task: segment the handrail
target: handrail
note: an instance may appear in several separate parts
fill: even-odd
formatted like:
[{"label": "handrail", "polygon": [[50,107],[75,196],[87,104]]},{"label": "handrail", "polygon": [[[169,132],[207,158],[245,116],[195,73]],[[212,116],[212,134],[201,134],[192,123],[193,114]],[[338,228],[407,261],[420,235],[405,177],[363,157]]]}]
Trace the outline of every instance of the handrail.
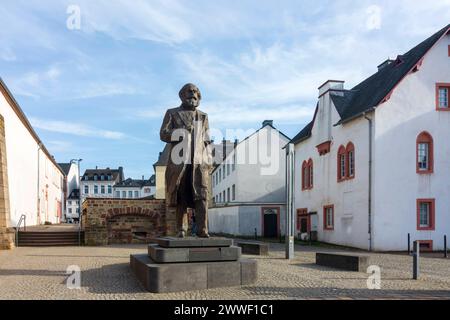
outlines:
[{"label": "handrail", "polygon": [[24,231],[26,231],[26,215],[24,214],[22,214],[16,227],[16,246],[19,247],[19,234],[20,228],[23,222],[24,227]]},{"label": "handrail", "polygon": [[23,221],[24,227],[24,231],[26,231],[26,215],[24,214],[22,214],[17,225],[16,229],[19,231],[20,231],[20,228]]}]

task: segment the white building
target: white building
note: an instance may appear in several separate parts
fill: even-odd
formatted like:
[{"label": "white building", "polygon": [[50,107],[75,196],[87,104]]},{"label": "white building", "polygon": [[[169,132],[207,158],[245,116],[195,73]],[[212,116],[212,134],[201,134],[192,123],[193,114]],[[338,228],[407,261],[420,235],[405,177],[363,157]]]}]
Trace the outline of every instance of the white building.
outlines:
[{"label": "white building", "polygon": [[66,200],[66,222],[74,222],[79,221],[80,215],[80,200],[79,189],[73,189],[72,191]]},{"label": "white building", "polygon": [[144,177],[140,180],[134,179],[127,179],[119,183],[114,186],[114,197],[124,199],[138,199],[143,198],[154,197],[156,193],[156,178],[154,174],[150,179],[146,180]]},{"label": "white building", "polygon": [[112,169],[108,168],[104,169],[92,169],[86,170],[82,177],[80,186],[81,194],[81,203],[83,203],[86,198],[114,198],[113,187],[124,180],[123,168],[119,167],[118,169]]},{"label": "white building", "polygon": [[350,90],[344,89],[344,81],[328,81],[319,88],[319,99],[313,120],[292,141],[295,145],[296,172],[295,179],[295,200],[298,216],[297,227],[299,232],[317,230],[319,240],[330,243],[380,251],[406,250],[408,232],[412,241],[420,239],[423,250],[442,250],[444,234],[450,235],[450,110],[449,102],[450,82],[450,24],[405,54],[394,60],[389,60],[380,65],[379,71]]},{"label": "white building", "polygon": [[64,184],[63,188],[64,196],[64,209],[63,207],[64,216],[69,219],[78,218],[80,210],[79,205],[80,199],[74,197],[79,196],[80,181],[79,178],[79,170],[78,163],[71,161],[73,162],[67,163],[60,163],[58,164],[64,173]]},{"label": "white building", "polygon": [[56,223],[60,222],[62,216],[63,188],[64,173],[41,141],[17,102],[2,80],[0,78],[0,115],[1,121],[4,125],[4,134],[2,138],[5,143],[0,153],[6,169],[7,181],[3,180],[1,184],[5,193],[1,200],[9,209],[2,213],[9,227],[16,227],[22,215],[26,216],[26,222],[28,226],[42,224],[46,222]]},{"label": "white building", "polygon": [[285,163],[286,155],[283,147],[289,142],[289,138],[275,128],[272,121],[264,121],[262,128],[251,135],[241,142],[236,144],[235,149],[228,154],[222,164],[216,167],[212,173],[212,197],[213,207],[209,209],[209,229],[211,233],[218,233],[247,236],[254,236],[256,231],[258,236],[277,237],[284,233],[285,199]]}]

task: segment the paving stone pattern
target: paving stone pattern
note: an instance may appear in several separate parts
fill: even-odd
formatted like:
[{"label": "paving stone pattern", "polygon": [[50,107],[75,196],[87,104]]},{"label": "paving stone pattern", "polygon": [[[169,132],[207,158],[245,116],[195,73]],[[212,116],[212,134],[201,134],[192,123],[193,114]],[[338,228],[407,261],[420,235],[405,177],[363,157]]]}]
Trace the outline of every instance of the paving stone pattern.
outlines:
[{"label": "paving stone pattern", "polygon": [[[341,271],[315,265],[315,252],[320,251],[345,252],[340,250],[312,247],[296,246],[296,258],[290,262],[284,259],[284,244],[270,244],[270,256],[243,256],[258,261],[258,280],[254,285],[165,294],[153,294],[146,291],[132,274],[129,264],[130,254],[146,253],[147,245],[116,245],[101,247],[27,248],[17,248],[11,251],[0,251],[0,299],[228,299],[232,300],[251,299],[450,299],[450,259],[421,257],[421,279],[417,281],[411,280],[412,272],[412,258],[406,255],[382,254],[370,254],[371,263],[381,266],[381,290],[367,290],[368,274],[355,272]],[[66,268],[71,265],[77,265],[82,269],[81,290],[71,290],[66,287]]]}]

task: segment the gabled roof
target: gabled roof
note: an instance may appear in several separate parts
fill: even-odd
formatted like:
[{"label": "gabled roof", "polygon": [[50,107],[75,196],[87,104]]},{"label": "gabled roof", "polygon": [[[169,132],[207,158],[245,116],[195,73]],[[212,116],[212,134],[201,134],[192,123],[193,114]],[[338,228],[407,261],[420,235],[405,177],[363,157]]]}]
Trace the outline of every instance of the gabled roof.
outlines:
[{"label": "gabled roof", "polygon": [[153,175],[150,179],[146,180],[142,179],[133,179],[129,178],[115,185],[114,188],[127,188],[131,187],[138,188],[153,186],[155,186],[155,175]]},{"label": "gabled roof", "polygon": [[80,195],[79,193],[79,189],[73,189],[70,194],[68,198],[66,199],[71,200],[78,200]]},{"label": "gabled roof", "polygon": [[[102,175],[106,178],[109,174],[112,178],[111,182],[112,181],[116,181],[114,180],[119,179],[119,183],[123,178],[122,176],[123,174],[123,170],[121,167],[118,169],[108,169],[110,168],[102,169],[87,169],[84,174],[82,178],[82,181],[95,181],[93,176],[95,176],[99,177],[97,181],[101,181],[100,179]],[[106,181],[108,180],[103,180]]]},{"label": "gabled roof", "polygon": [[59,166],[62,170],[66,176],[68,175],[72,164],[70,163],[58,163]]},{"label": "gabled roof", "polygon": [[[246,141],[259,132],[266,127],[269,127],[276,131],[283,137],[289,141],[290,139],[289,137],[279,130],[273,126],[273,122],[271,121],[266,120],[261,128],[257,130],[253,133],[248,136],[243,140],[236,145],[235,148],[242,143]],[[217,165],[213,170],[211,174],[215,172],[220,166],[221,165]],[[228,158],[229,154],[228,154],[225,160]]]},{"label": "gabled roof", "polygon": [[[393,62],[383,67],[376,73],[359,84],[349,91],[344,92],[344,99],[338,98],[342,114],[341,119],[339,123],[343,123],[376,107],[388,97],[394,89],[419,63],[425,55],[450,29],[450,24],[445,27],[406,53],[400,56]],[[332,95],[333,101],[337,97]]]},{"label": "gabled roof", "polygon": [[317,103],[315,110],[314,116],[312,121],[305,126],[289,143],[297,144],[307,139],[311,136],[311,134],[315,120],[318,110],[318,108],[319,104]]},{"label": "gabled roof", "polygon": [[[361,115],[365,112],[369,112],[375,108],[389,97],[395,88],[421,61],[429,50],[444,36],[450,31],[450,24],[445,27],[403,55],[398,56],[396,60],[387,63],[374,74],[350,90],[346,90],[330,91],[330,96],[341,119],[337,124],[341,124],[351,120]],[[315,114],[314,119],[303,128],[290,142],[296,144],[309,138],[314,124]]]}]

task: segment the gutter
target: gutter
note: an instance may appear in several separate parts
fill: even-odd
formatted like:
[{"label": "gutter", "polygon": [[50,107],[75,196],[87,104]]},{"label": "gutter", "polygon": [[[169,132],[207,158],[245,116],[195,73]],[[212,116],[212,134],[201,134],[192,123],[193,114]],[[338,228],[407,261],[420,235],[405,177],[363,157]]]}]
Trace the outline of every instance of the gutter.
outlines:
[{"label": "gutter", "polygon": [[368,121],[369,125],[369,133],[368,137],[369,141],[369,152],[368,181],[368,223],[369,245],[369,251],[373,251],[373,237],[372,214],[372,177],[373,155],[372,148],[373,126],[373,119],[368,117],[367,117],[366,113],[363,113],[364,118]]}]

